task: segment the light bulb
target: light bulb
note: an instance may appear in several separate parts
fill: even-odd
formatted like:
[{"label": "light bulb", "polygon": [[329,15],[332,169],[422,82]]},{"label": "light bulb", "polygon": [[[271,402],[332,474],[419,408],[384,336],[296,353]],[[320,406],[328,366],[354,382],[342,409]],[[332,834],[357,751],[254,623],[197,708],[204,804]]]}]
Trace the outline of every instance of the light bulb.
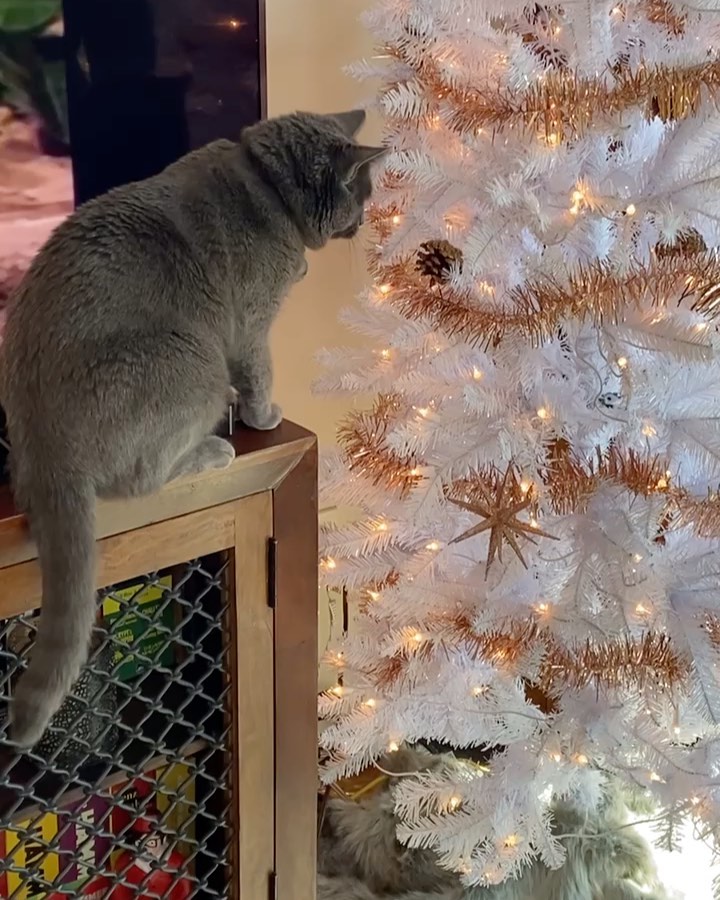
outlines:
[{"label": "light bulb", "polygon": [[338,697],[343,697],[344,689],[342,685],[336,685],[331,689],[331,693]]},{"label": "light bulb", "polygon": [[638,562],[642,561],[643,557],[641,554],[637,553],[633,556],[634,561],[640,563]]},{"label": "light bulb", "polygon": [[420,470],[417,466],[409,470],[409,475],[412,477],[418,477],[420,474]]},{"label": "light bulb", "polygon": [[419,632],[416,632],[413,636],[413,640],[418,644],[423,642],[424,638],[423,634]]},{"label": "light bulb", "polygon": [[380,598],[380,594],[376,591],[372,590],[367,590],[367,593],[370,598],[374,601],[376,601]]},{"label": "light bulb", "polygon": [[546,137],[547,143],[551,146],[556,146],[559,142],[559,135],[556,133],[551,133]]},{"label": "light bulb", "polygon": [[364,705],[370,708],[374,708],[376,705],[376,700],[373,698],[369,698],[369,699],[365,701]]},{"label": "light bulb", "polygon": [[239,28],[241,24],[239,20],[235,19],[230,19],[228,22],[228,26],[233,29],[235,29]]},{"label": "light bulb", "polygon": [[477,367],[473,367],[472,375],[473,379],[477,381],[481,380],[483,376],[483,372],[478,368]]},{"label": "light bulb", "polygon": [[626,216],[634,216],[637,210],[635,204],[631,203],[626,207],[625,212]]},{"label": "light bulb", "polygon": [[537,411],[537,416],[542,420],[547,420],[549,417],[549,411],[544,407],[540,407]]},{"label": "light bulb", "polygon": [[386,348],[381,351],[381,355],[383,359],[388,360],[390,357],[390,350]]},{"label": "light bulb", "polygon": [[532,486],[531,482],[525,479],[520,482],[520,489],[523,494],[527,494],[530,490]]},{"label": "light bulb", "polygon": [[505,848],[514,848],[520,843],[521,839],[519,835],[515,834],[511,834],[506,837],[503,842]]},{"label": "light bulb", "polygon": [[656,772],[655,771],[651,771],[648,775],[650,781],[655,782],[663,782],[663,780],[661,776]]},{"label": "light bulb", "polygon": [[397,752],[399,749],[399,744],[395,741],[391,741],[388,745],[388,752]]},{"label": "light bulb", "polygon": [[333,570],[337,568],[337,564],[335,560],[331,557],[325,557],[321,562],[321,566],[326,569]]},{"label": "light bulb", "polygon": [[483,685],[484,686],[477,686],[473,687],[472,692],[473,696],[478,697],[486,693],[487,691],[487,686]]},{"label": "light bulb", "polygon": [[537,519],[533,516],[531,516],[529,522],[531,528],[536,529],[540,526]]},{"label": "light bulb", "polygon": [[398,225],[402,222],[402,217],[399,215],[394,215],[392,218],[392,222],[394,225]]},{"label": "light bulb", "polygon": [[575,762],[579,765],[583,766],[587,765],[589,761],[587,755],[580,753],[575,756]]},{"label": "light bulb", "polygon": [[642,603],[638,603],[635,608],[635,612],[639,615],[645,616],[650,614],[651,609]]},{"label": "light bulb", "polygon": [[658,435],[656,430],[651,424],[646,424],[642,429],[642,434],[647,437],[652,437]]},{"label": "light bulb", "polygon": [[380,285],[379,290],[381,294],[386,295],[390,293],[391,289],[391,285],[389,284],[384,284]]},{"label": "light bulb", "polygon": [[576,203],[580,203],[584,198],[583,192],[579,190],[575,190],[572,195],[572,200]]},{"label": "light bulb", "polygon": [[559,752],[555,752],[550,754],[550,758],[557,763],[561,762],[563,758],[562,754]]},{"label": "light bulb", "polygon": [[624,356],[620,356],[617,360],[617,364],[620,369],[625,369],[628,365],[628,359]]},{"label": "light bulb", "polygon": [[663,490],[667,489],[668,485],[668,481],[665,477],[661,477],[656,484],[656,488],[659,490]]},{"label": "light bulb", "polygon": [[545,602],[536,604],[535,608],[538,613],[545,614],[549,611],[549,604]]},{"label": "light bulb", "polygon": [[449,801],[449,806],[452,811],[458,808],[462,802],[460,797],[456,796],[452,796]]},{"label": "light bulb", "polygon": [[426,545],[426,549],[430,551],[439,551],[441,544],[437,541],[433,540]]},{"label": "light bulb", "polygon": [[427,417],[430,413],[430,409],[427,407],[423,408],[421,408],[417,409],[418,414],[423,418]]}]

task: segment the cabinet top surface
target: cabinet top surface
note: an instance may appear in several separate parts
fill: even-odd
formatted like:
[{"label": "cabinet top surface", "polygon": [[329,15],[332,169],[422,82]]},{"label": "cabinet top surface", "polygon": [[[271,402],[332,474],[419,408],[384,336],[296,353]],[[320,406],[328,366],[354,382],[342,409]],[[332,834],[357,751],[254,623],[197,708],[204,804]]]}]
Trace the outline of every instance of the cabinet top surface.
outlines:
[{"label": "cabinet top surface", "polygon": [[[211,471],[172,482],[152,496],[101,502],[100,509],[110,510],[123,521],[123,510],[152,503],[155,509],[152,519],[156,521],[184,512],[205,508],[246,495],[272,489],[307,451],[315,445],[315,435],[296,424],[285,420],[273,431],[262,432],[239,428],[229,439],[235,447],[236,457],[228,469]],[[0,487],[0,543],[3,531],[10,526],[18,528],[18,520],[25,519],[15,506],[10,486],[6,484]]]}]

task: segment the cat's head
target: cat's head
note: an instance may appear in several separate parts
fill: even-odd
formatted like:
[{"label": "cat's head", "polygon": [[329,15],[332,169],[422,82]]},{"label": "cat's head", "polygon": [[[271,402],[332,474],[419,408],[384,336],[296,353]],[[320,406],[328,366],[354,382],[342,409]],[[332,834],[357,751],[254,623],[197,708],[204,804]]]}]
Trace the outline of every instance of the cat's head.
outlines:
[{"label": "cat's head", "polygon": [[268,120],[253,126],[244,132],[243,142],[285,202],[302,232],[306,245],[315,250],[334,238],[352,238],[363,222],[363,212],[372,192],[371,165],[385,154],[386,148],[365,146],[356,142],[355,137],[365,120],[365,113],[359,109],[350,112],[328,115],[297,113]]}]

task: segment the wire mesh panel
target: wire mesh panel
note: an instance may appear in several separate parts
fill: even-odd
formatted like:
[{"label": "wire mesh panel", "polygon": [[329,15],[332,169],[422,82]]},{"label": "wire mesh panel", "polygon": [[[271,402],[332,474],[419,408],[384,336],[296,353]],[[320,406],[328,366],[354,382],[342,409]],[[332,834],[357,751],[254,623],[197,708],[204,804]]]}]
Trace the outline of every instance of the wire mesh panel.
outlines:
[{"label": "wire mesh panel", "polygon": [[[90,661],[40,743],[29,754],[17,755],[6,747],[0,750],[0,897],[10,900],[71,897],[104,898],[164,898],[168,900],[229,897],[230,834],[229,673],[227,640],[230,593],[227,587],[228,561],[225,555],[216,555],[103,590]],[[8,703],[33,641],[37,615],[30,613],[0,622],[0,694],[6,722]]]}]

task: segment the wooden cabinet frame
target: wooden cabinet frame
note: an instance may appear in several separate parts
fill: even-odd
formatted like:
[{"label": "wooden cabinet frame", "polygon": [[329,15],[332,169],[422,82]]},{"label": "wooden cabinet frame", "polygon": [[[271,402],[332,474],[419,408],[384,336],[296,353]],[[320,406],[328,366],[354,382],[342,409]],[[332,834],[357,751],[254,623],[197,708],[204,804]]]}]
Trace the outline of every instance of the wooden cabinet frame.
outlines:
[{"label": "wooden cabinet frame", "polygon": [[[233,900],[267,900],[273,893],[281,900],[311,900],[315,897],[317,752],[317,450],[314,435],[287,421],[272,433],[238,432],[233,439],[238,456],[230,468],[176,481],[153,496],[97,504],[98,588],[222,550],[231,553],[230,589],[234,591],[229,632],[232,689],[233,861],[231,876]],[[41,605],[40,569],[24,517],[15,510],[9,489],[0,489],[0,619],[20,614]]]}]

